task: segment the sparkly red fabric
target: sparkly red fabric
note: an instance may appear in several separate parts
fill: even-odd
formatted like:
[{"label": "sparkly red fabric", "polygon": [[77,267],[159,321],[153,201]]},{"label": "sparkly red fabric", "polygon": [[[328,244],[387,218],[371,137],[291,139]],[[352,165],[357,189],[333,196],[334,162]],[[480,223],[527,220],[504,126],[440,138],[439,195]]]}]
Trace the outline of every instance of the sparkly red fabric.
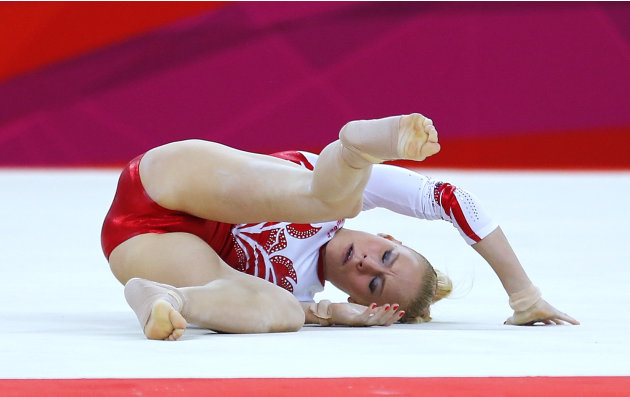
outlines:
[{"label": "sparkly red fabric", "polygon": [[227,257],[232,249],[230,242],[230,230],[234,225],[199,218],[183,212],[170,210],[159,205],[150,198],[141,183],[139,172],[139,165],[143,154],[132,160],[123,171],[120,176],[116,193],[111,207],[106,217],[102,228],[101,239],[104,254],[108,258],[115,247],[130,238],[140,234],[151,233],[186,232],[196,235],[205,241],[222,257]]},{"label": "sparkly red fabric", "polygon": [[[282,224],[275,222],[236,225],[199,218],[184,212],[166,209],[151,199],[142,185],[139,173],[140,155],[132,160],[122,172],[113,202],[102,227],[101,240],[104,253],[107,258],[119,244],[137,235],[148,233],[184,232],[194,234],[209,244],[226,263],[237,270],[268,280],[292,292],[298,280],[292,260],[281,255],[273,255],[287,246],[285,232],[295,240],[306,240],[318,233],[322,228],[308,224]],[[300,152],[281,152],[273,155],[295,163],[312,170],[314,168]],[[312,243],[304,242],[311,246],[315,243],[320,244],[315,249],[320,253],[317,261],[317,277],[323,286],[324,282],[320,245],[325,242],[314,239]],[[263,256],[261,250],[265,251],[270,263],[256,259]],[[239,231],[233,234],[235,227]]]}]

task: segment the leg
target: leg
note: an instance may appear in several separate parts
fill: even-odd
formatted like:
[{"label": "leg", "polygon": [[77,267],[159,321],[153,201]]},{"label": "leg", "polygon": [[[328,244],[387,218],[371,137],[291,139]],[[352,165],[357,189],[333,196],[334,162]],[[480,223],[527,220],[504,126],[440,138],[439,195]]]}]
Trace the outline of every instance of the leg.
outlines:
[{"label": "leg", "polygon": [[310,171],[290,162],[269,156],[245,152],[212,142],[193,140],[172,143],[151,150],[143,158],[140,165],[140,174],[143,185],[151,198],[163,207],[188,213],[203,218],[229,223],[243,223],[273,221],[284,221],[304,223],[327,221],[351,216],[360,209],[363,186],[368,180],[370,169],[369,164],[361,169],[350,168],[341,158],[342,145],[338,141],[329,145],[322,153],[323,165],[316,168],[327,169],[326,173]]},{"label": "leg", "polygon": [[[146,336],[152,339],[176,339],[183,333],[187,321],[217,331],[239,333],[294,331],[301,328],[304,322],[304,313],[298,301],[288,292],[266,281],[236,271],[223,262],[207,244],[196,236],[185,233],[169,233],[165,234],[145,234],[131,238],[117,247],[110,256],[110,265],[117,278],[126,285],[125,294],[130,304],[136,313]],[[129,278],[140,277],[155,281],[151,282]]]},{"label": "leg", "polygon": [[438,151],[437,133],[429,120],[418,114],[377,120],[349,122],[340,132],[340,140],[330,144],[322,152],[313,173],[289,162],[267,156],[244,152],[214,143],[196,140],[177,142],[153,149],[143,157],[140,168],[141,179],[148,194],[159,204],[167,208],[186,212],[203,218],[232,223],[243,223],[268,221],[319,222],[354,216],[360,211],[363,191],[368,180],[372,164],[390,159],[405,158],[421,159]]},{"label": "leg", "polygon": [[387,160],[404,159],[411,159],[421,161],[440,150],[437,134],[431,120],[419,114],[415,113],[410,115],[389,117],[384,119],[351,121],[340,130],[340,140],[328,145],[322,152],[315,169],[311,185],[313,194],[329,202],[335,202],[335,198],[346,197],[354,197],[356,203],[361,201],[357,197],[361,197],[370,174],[365,170],[375,163],[380,163]]}]

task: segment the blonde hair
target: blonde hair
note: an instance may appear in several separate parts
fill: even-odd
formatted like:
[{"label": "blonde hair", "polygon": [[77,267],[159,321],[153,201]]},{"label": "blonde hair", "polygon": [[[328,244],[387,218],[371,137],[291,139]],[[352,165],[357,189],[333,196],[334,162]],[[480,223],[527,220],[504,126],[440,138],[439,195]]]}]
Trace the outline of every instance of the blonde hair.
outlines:
[{"label": "blonde hair", "polygon": [[405,310],[405,315],[401,318],[400,322],[405,323],[419,323],[431,321],[430,312],[430,305],[450,295],[453,289],[453,284],[449,277],[433,267],[425,257],[413,250],[410,250],[418,256],[421,262],[425,263],[425,273],[418,292],[410,304]]}]

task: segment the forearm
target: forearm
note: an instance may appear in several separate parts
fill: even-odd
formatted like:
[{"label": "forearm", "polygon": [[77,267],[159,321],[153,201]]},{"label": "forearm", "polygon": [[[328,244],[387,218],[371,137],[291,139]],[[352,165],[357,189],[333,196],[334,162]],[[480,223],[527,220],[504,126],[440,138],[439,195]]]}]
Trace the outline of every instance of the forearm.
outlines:
[{"label": "forearm", "polygon": [[300,302],[305,315],[305,324],[318,324],[324,326],[336,325],[357,327],[358,326],[388,326],[399,320],[404,314],[398,304],[388,304],[378,307],[376,303],[371,304],[369,307],[353,303],[332,303],[326,299],[319,302]]},{"label": "forearm", "polygon": [[531,282],[504,234],[499,226],[494,231],[489,234],[479,242],[471,246],[487,261],[499,278],[504,288],[509,295],[522,291],[531,285]]},{"label": "forearm", "polygon": [[580,322],[565,313],[557,310],[542,298],[539,289],[533,285],[524,270],[501,229],[497,227],[496,229],[480,241],[472,246],[490,265],[499,278],[509,296],[509,303],[514,312],[513,316],[507,319],[506,324],[521,325],[531,325],[536,323],[551,324],[562,324],[566,322],[576,325]]}]

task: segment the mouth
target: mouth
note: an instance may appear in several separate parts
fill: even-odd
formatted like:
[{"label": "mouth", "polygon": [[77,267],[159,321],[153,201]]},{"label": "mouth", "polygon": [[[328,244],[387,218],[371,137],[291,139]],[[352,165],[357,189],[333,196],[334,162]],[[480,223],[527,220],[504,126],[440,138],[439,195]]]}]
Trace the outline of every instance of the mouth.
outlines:
[{"label": "mouth", "polygon": [[354,247],[353,244],[349,244],[351,245],[347,248],[342,264],[343,265],[345,265],[350,259],[351,258],[354,251]]}]

